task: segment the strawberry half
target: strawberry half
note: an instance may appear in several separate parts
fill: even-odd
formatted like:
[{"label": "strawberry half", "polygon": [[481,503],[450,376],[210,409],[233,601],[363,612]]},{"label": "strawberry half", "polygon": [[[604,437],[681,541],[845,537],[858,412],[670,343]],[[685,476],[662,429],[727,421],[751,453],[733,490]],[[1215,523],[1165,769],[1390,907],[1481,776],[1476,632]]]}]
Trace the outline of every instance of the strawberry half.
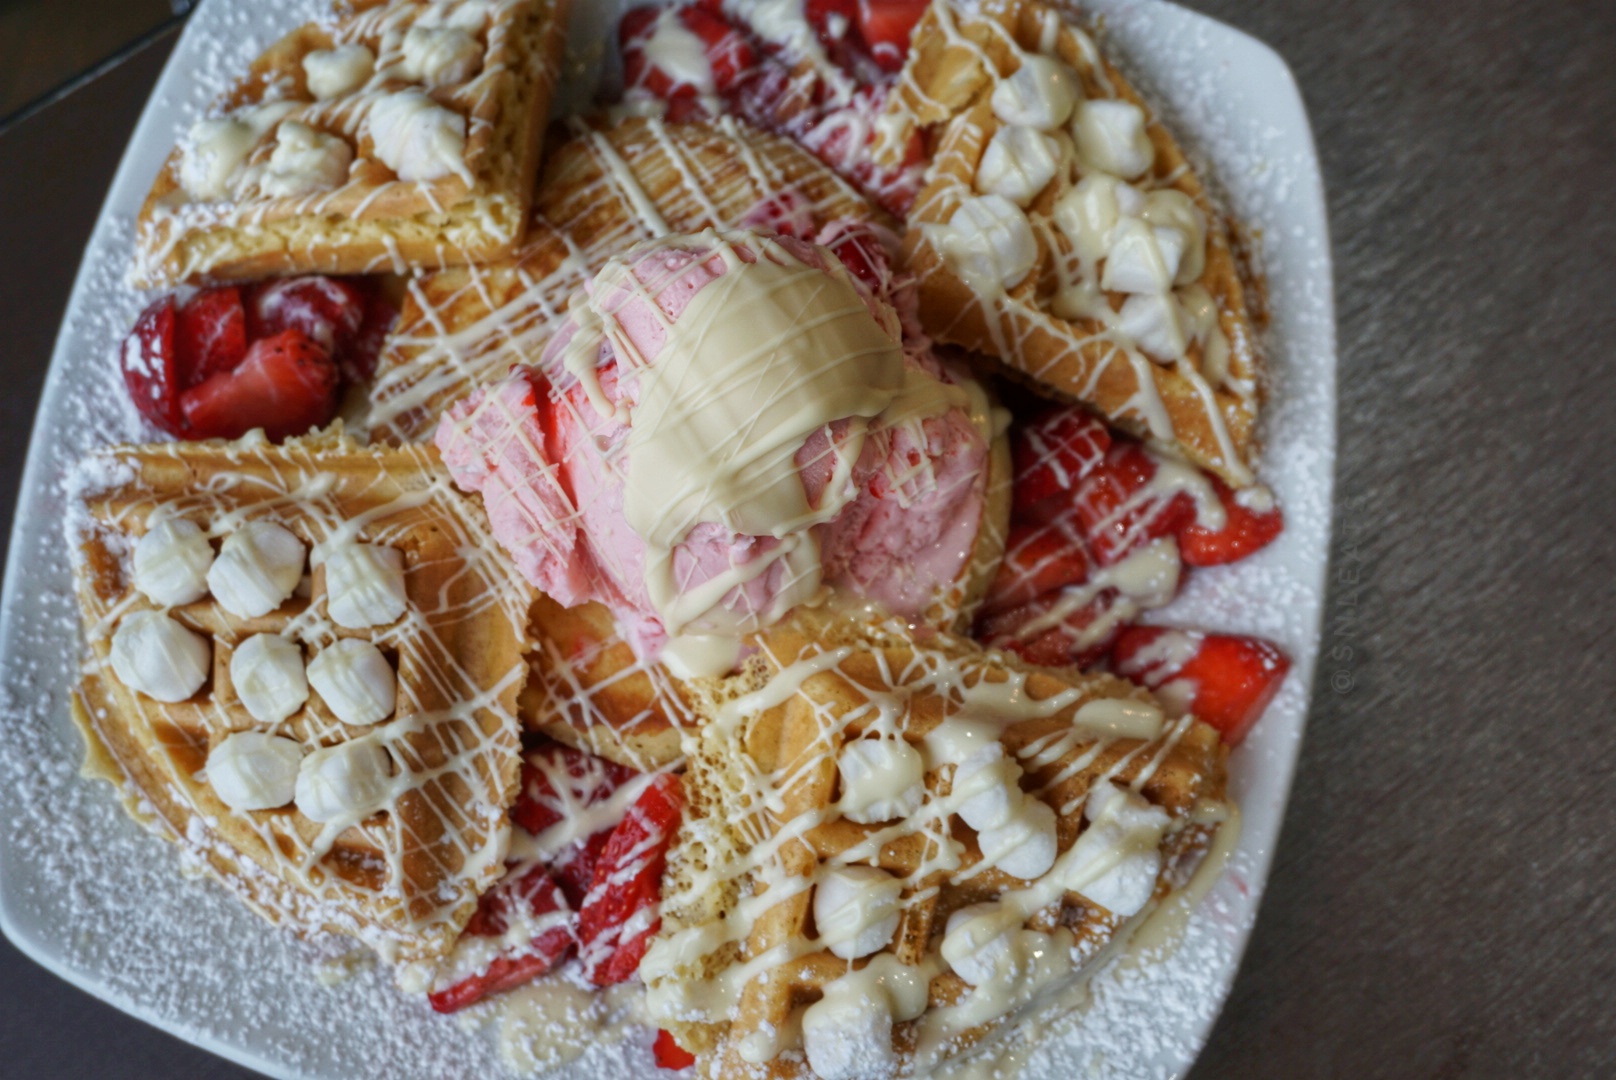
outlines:
[{"label": "strawberry half", "polygon": [[540,930],[527,945],[512,954],[496,957],[485,971],[429,995],[429,1004],[438,1013],[453,1013],[491,995],[522,985],[562,964],[575,942],[574,927],[576,918],[557,883],[542,866],[517,879],[504,879],[481,898],[477,911],[465,928],[466,935],[492,937],[504,935],[515,920],[525,914]]},{"label": "strawberry half", "polygon": [[1180,485],[1152,485],[1159,470],[1158,461],[1138,444],[1127,442],[1114,444],[1101,463],[1090,471],[1079,485],[1074,502],[1077,523],[1096,561],[1103,566],[1110,566],[1151,541],[1175,534],[1195,521],[1196,510],[1195,498]]},{"label": "strawberry half", "polygon": [[1116,634],[1115,617],[1110,613],[1120,595],[1113,589],[1106,589],[1086,599],[1079,590],[1063,590],[1045,594],[1038,599],[1013,609],[988,616],[978,622],[974,636],[990,647],[1014,652],[1029,662],[1048,667],[1090,667],[1106,655]]},{"label": "strawberry half", "polygon": [[653,1053],[657,1066],[662,1069],[676,1071],[688,1068],[695,1064],[695,1056],[682,1048],[668,1031],[659,1029],[653,1043]]},{"label": "strawberry half", "polygon": [[579,927],[580,955],[586,980],[601,986],[618,984],[634,977],[649,941],[659,927],[660,888],[667,852],[680,825],[684,800],[680,780],[672,774],[661,774],[653,779],[615,830],[596,864],[592,886],[582,908]]},{"label": "strawberry half", "polygon": [[270,439],[278,441],[324,425],[333,417],[337,403],[338,371],[325,349],[295,328],[255,342],[235,370],[220,373],[185,391],[178,400],[189,435],[194,438],[237,438],[261,426]]},{"label": "strawberry half", "polygon": [[1222,529],[1214,530],[1204,527],[1193,521],[1178,532],[1180,550],[1185,563],[1192,566],[1209,566],[1231,563],[1247,557],[1271,543],[1283,531],[1284,523],[1282,510],[1271,502],[1263,509],[1248,508],[1240,502],[1235,492],[1220,479],[1208,476],[1224,511],[1226,520]]},{"label": "strawberry half", "polygon": [[869,289],[872,294],[884,298],[890,297],[892,276],[887,248],[880,227],[864,222],[846,221],[833,223],[826,231],[832,235],[819,237],[818,241],[836,255],[852,276]]},{"label": "strawberry half", "polygon": [[929,0],[859,0],[859,29],[871,56],[882,69],[889,72],[901,71],[907,56],[913,31],[928,7]]},{"label": "strawberry half", "polygon": [[[653,63],[650,47],[665,9],[653,6],[637,8],[626,13],[618,26],[625,70],[625,85],[643,89],[660,98],[672,100],[697,96],[702,89],[679,73],[669,71]],[[754,66],[757,55],[747,37],[719,13],[702,6],[676,7],[673,17],[701,41],[713,88],[720,95],[735,86]]]},{"label": "strawberry half", "polygon": [[1290,667],[1290,661],[1276,645],[1256,638],[1153,627],[1134,626],[1122,631],[1113,647],[1111,659],[1117,673],[1160,694],[1164,702],[1181,714],[1190,713],[1217,729],[1229,746],[1238,745],[1277,693]]},{"label": "strawberry half", "polygon": [[[633,770],[560,744],[550,744],[525,756],[522,770],[521,788],[510,813],[513,823],[535,835],[604,800],[636,774]],[[593,882],[595,866],[613,831],[609,827],[576,841],[552,858],[551,869],[569,903],[576,907],[582,904]]]},{"label": "strawberry half", "polygon": [[1004,557],[983,602],[982,612],[989,615],[1019,607],[1062,587],[1081,584],[1089,579],[1091,566],[1085,544],[1069,521],[1058,520],[1046,523],[1014,523],[1011,528]]},{"label": "strawberry half", "polygon": [[247,324],[249,337],[255,341],[288,330],[298,330],[323,347],[334,360],[340,360],[354,342],[365,320],[367,296],[361,289],[350,281],[321,275],[310,275],[274,281],[253,289],[247,298]]},{"label": "strawberry half", "polygon": [[1079,484],[1104,458],[1112,443],[1111,435],[1102,422],[1076,406],[1065,406],[1048,411],[1032,423],[1018,429],[1013,442],[1014,475],[1013,486],[1013,509],[1016,516],[1047,517],[1067,508]]},{"label": "strawberry half", "polygon": [[177,310],[176,357],[186,388],[196,385],[217,374],[232,370],[244,359],[248,349],[247,320],[240,290],[234,286],[220,286],[199,291]]},{"label": "strawberry half", "polygon": [[761,232],[770,232],[803,240],[812,240],[820,229],[812,213],[812,203],[795,188],[787,188],[762,200],[742,218],[741,227]]},{"label": "strawberry half", "polygon": [[172,295],[156,300],[144,310],[120,346],[119,364],[125,385],[133,404],[141,415],[167,434],[178,436],[185,433],[185,419],[180,403],[182,379],[177,360],[176,337],[176,306]]}]

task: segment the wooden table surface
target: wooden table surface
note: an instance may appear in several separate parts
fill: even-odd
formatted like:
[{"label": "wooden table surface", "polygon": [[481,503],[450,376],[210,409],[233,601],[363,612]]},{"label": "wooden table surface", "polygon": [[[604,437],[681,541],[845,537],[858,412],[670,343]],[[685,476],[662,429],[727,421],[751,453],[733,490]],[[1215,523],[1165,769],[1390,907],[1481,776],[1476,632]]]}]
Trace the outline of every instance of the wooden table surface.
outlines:
[{"label": "wooden table surface", "polygon": [[[1340,323],[1340,451],[1331,585],[1317,689],[1289,816],[1253,942],[1227,1008],[1193,1077],[1219,1078],[1616,1076],[1616,733],[1616,360],[1616,3],[1567,0],[1332,0],[1199,0],[1194,5],[1271,43],[1292,65],[1311,111],[1329,188]],[[13,503],[35,401],[78,258],[125,141],[169,46],[165,40],[0,139],[0,372],[0,506]],[[0,1074],[22,1077],[234,1077],[248,1074],[124,1016],[50,977],[0,941]]]}]

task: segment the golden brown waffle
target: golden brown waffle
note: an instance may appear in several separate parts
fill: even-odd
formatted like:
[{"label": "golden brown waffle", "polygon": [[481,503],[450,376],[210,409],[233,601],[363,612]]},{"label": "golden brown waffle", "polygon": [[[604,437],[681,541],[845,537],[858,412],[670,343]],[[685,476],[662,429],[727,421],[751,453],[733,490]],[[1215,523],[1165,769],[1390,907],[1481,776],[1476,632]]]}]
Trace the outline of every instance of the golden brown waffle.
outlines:
[{"label": "golden brown waffle", "polygon": [[[518,695],[525,677],[524,636],[532,595],[492,542],[480,507],[456,491],[432,448],[365,449],[345,438],[311,436],[279,448],[258,440],[112,448],[91,457],[86,475],[102,478],[88,495],[77,586],[91,655],[75,706],[93,758],[112,763],[130,813],[181,848],[271,921],[309,932],[320,930],[353,935],[393,960],[418,960],[445,954],[476,907],[479,894],[503,874],[509,828],[505,811],[515,793],[519,764]],[[393,547],[403,557],[406,604],[402,618],[371,631],[342,630],[328,614],[322,562],[293,597],[262,618],[231,616],[210,596],[168,610],[171,618],[211,642],[211,675],[195,695],[177,704],[163,704],[124,685],[109,662],[111,637],[121,622],[154,606],[133,587],[130,548],[157,518],[189,520],[217,540],[247,523],[269,521],[289,529],[318,557],[322,542],[352,539]],[[383,809],[335,835],[291,805],[268,810],[232,811],[200,772],[220,740],[243,730],[288,737],[308,752],[361,738],[385,749],[394,781]],[[373,640],[397,673],[397,709],[373,726],[343,724],[312,688],[307,704],[278,724],[259,723],[245,708],[230,679],[232,650],[255,633],[277,633],[298,643],[306,658],[346,637]]]},{"label": "golden brown waffle", "polygon": [[818,221],[840,218],[884,219],[843,180],[795,144],[727,119],[708,124],[670,125],[656,119],[628,119],[605,130],[580,130],[550,154],[538,186],[529,237],[512,261],[427,275],[410,283],[398,325],[384,350],[372,390],[369,424],[373,438],[412,442],[431,437],[446,406],[505,373],[514,365],[536,363],[572,295],[614,255],[641,241],[673,233],[693,233],[712,226],[735,226],[763,200],[784,191],[795,191]]},{"label": "golden brown waffle", "polygon": [[[748,676],[707,697],[685,785],[691,808],[664,883],[664,930],[641,968],[650,985],[653,1016],[698,1056],[698,1070],[706,1077],[811,1078],[801,1035],[805,1009],[875,965],[885,965],[887,987],[907,980],[921,989],[914,1020],[899,1016],[890,1039],[901,1069],[925,1076],[936,1062],[980,1040],[1026,1001],[972,1013],[982,999],[938,954],[950,914],[970,905],[1003,900],[1036,887],[982,862],[978,838],[947,802],[956,765],[939,763],[939,750],[959,724],[982,720],[1023,770],[1020,789],[1054,810],[1060,858],[1047,876],[1061,874],[1086,824],[1084,802],[1102,780],[1136,792],[1168,816],[1153,903],[1167,894],[1169,877],[1207,838],[1194,814],[1224,798],[1224,751],[1213,728],[1190,720],[1162,722],[1159,733],[1147,739],[1106,736],[1078,714],[1091,701],[1117,699],[1152,708],[1148,694],[1113,677],[1032,668],[958,638],[939,636],[918,641],[899,627],[848,629],[801,625],[773,630]],[[840,960],[816,938],[815,894],[830,866],[878,866],[902,881],[899,924],[888,945],[866,958]],[[907,818],[862,825],[839,815],[839,760],[847,743],[874,734],[900,737],[926,759],[925,803]],[[1119,934],[1125,919],[1057,883],[1023,925],[1066,949],[1056,974],[1069,982]],[[1031,992],[1041,979],[1036,969],[1010,983]]]},{"label": "golden brown waffle", "polygon": [[[1091,406],[1117,425],[1179,452],[1238,487],[1253,483],[1257,419],[1264,388],[1257,339],[1226,223],[1172,135],[1089,37],[1056,8],[1031,0],[984,0],[974,12],[935,2],[916,30],[910,57],[884,118],[885,146],[900,147],[916,126],[928,130],[934,154],[928,180],[909,216],[905,250],[908,268],[920,278],[922,321],[935,337],[987,353],[1036,388]],[[1001,126],[990,100],[996,87],[1019,68],[1025,55],[1055,56],[1079,75],[1085,100],[1121,100],[1144,108],[1155,161],[1134,185],[1145,192],[1173,188],[1189,197],[1205,219],[1205,269],[1195,283],[1209,293],[1226,348],[1193,340],[1177,360],[1153,359],[1136,343],[1095,318],[1058,316],[1057,293],[1084,273],[1073,242],[1055,223],[1057,202],[1084,174],[1068,140],[1059,170],[1025,208],[1038,251],[1030,273],[1007,288],[970,283],[943,252],[942,229],[973,191],[986,148]],[[1124,294],[1108,290],[1100,294],[1112,313],[1121,311]]]},{"label": "golden brown waffle", "polygon": [[[255,140],[226,192],[190,194],[182,180],[189,137],[170,154],[143,207],[137,224],[137,284],[146,287],[206,279],[248,279],[272,274],[393,272],[487,261],[508,255],[523,237],[549,104],[562,57],[569,0],[465,0],[451,9],[414,0],[353,0],[339,5],[330,18],[304,25],[265,51],[211,115],[248,119]],[[454,172],[433,178],[403,180],[379,157],[369,121],[377,105],[391,94],[414,88],[464,120],[463,158]],[[276,122],[295,121],[345,141],[354,158],[344,181],[304,194],[267,194],[261,179],[277,145]],[[403,64],[406,34],[422,18],[436,26],[463,27],[483,52],[471,75],[430,86]],[[374,55],[373,74],[358,85],[316,101],[303,62],[311,53],[362,45]],[[253,112],[280,102],[290,103],[283,111]]]}]

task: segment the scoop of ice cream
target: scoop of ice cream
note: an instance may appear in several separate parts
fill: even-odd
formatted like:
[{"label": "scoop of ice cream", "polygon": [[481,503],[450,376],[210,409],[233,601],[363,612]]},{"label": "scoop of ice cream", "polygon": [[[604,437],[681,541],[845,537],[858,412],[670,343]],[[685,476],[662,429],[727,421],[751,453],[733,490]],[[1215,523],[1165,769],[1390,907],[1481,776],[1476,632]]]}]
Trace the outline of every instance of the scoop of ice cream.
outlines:
[{"label": "scoop of ice cream", "polygon": [[767,625],[831,587],[879,601],[900,616],[917,617],[957,579],[971,554],[982,512],[988,437],[964,376],[944,369],[879,290],[859,280],[829,250],[789,238],[710,232],[651,243],[613,260],[578,298],[536,368],[522,369],[450,410],[436,439],[457,484],[481,492],[495,533],[525,577],[565,605],[598,600],[614,609],[642,653],[655,653],[670,635],[736,636]]}]

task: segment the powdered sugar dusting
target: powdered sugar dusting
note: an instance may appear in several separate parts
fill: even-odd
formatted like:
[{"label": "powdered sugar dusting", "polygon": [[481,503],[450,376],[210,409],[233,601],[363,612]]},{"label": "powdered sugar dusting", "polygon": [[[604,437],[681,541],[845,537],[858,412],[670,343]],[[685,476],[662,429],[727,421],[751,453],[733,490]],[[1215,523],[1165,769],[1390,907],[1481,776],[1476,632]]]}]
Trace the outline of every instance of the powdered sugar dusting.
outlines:
[{"label": "powdered sugar dusting", "polygon": [[[12,825],[0,848],[0,902],[8,935],[48,966],[147,1020],[273,1075],[346,1078],[498,1075],[503,1068],[496,1030],[472,1030],[394,989],[384,969],[351,961],[337,941],[304,942],[266,925],[211,881],[187,881],[178,851],[130,822],[107,786],[80,778],[82,747],[66,712],[80,648],[63,525],[78,494],[68,484],[73,464],[93,445],[154,437],[129,405],[114,363],[119,341],[147,299],[125,284],[133,249],[133,216],[170,145],[266,44],[325,5],[304,0],[283,7],[219,0],[198,10],[152,99],[91,241],[55,355],[21,500],[6,581],[0,719],[0,807]],[[1160,621],[1258,633],[1283,645],[1296,662],[1281,694],[1231,763],[1233,791],[1246,808],[1246,829],[1227,871],[1192,918],[1177,951],[1161,964],[1116,964],[1093,983],[1091,1001],[1069,1035],[1043,1043],[1028,1055],[1022,1076],[1169,1076],[1185,1069],[1216,1013],[1252,923],[1287,793],[1314,664],[1328,533],[1334,433],[1334,333],[1328,247],[1316,167],[1298,100],[1281,65],[1260,46],[1216,23],[1152,0],[1102,0],[1087,7],[1107,15],[1107,39],[1193,152],[1201,154],[1238,217],[1260,234],[1274,319],[1265,344],[1273,373],[1262,476],[1284,506],[1289,527],[1277,545],[1234,567],[1198,572]],[[558,1067],[558,1075],[608,1078],[649,1070],[648,1034],[594,1037],[585,1055]],[[76,484],[102,485],[112,478],[81,475]],[[490,1019],[499,1006],[482,1006],[470,1015]]]}]

